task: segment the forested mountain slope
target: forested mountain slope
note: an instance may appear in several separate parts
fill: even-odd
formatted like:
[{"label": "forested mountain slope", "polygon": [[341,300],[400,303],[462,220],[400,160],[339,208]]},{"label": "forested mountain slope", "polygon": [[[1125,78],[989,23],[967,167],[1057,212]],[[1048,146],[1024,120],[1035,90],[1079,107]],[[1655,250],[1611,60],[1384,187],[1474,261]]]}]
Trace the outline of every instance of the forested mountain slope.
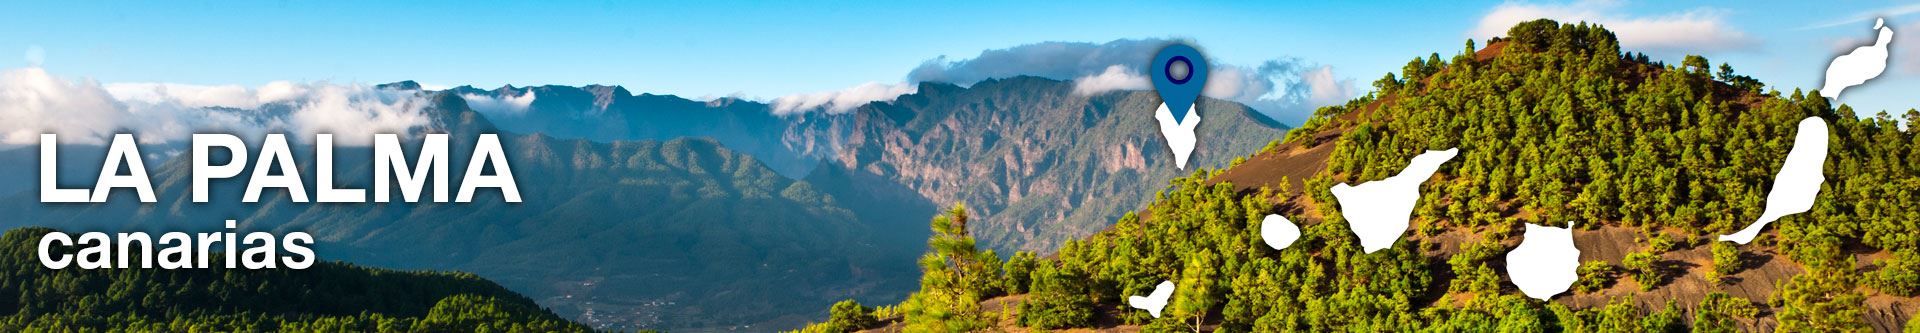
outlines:
[{"label": "forested mountain slope", "polygon": [[[223,269],[47,269],[40,264],[36,249],[40,236],[53,230],[42,228],[10,229],[0,240],[0,314],[0,331],[271,331],[500,332],[592,332],[588,327],[566,320],[538,306],[532,300],[471,274],[391,271],[330,262],[319,263],[306,270],[273,269],[261,270]],[[66,248],[63,253],[73,254],[77,249]]]},{"label": "forested mountain slope", "polygon": [[[1149,205],[1093,237],[1068,243],[1052,256],[1017,254],[1005,263],[978,257],[964,228],[955,234],[947,221],[966,219],[952,211],[937,219],[920,291],[900,305],[869,312],[859,306],[836,306],[833,318],[811,330],[1024,327],[1145,328],[1149,330],[1288,331],[1731,331],[1900,331],[1920,302],[1920,237],[1920,139],[1887,113],[1865,118],[1810,91],[1779,92],[1702,57],[1689,57],[1675,66],[1620,51],[1614,34],[1598,26],[1540,20],[1519,24],[1481,50],[1472,43],[1452,58],[1421,57],[1375,83],[1375,94],[1322,110],[1285,140],[1232,167],[1176,180]],[[1364,254],[1328,190],[1333,184],[1379,180],[1396,173],[1421,151],[1457,148],[1462,153],[1422,186],[1411,230],[1392,248]],[[1812,211],[1780,219],[1750,245],[1712,241],[1759,218],[1771,180],[1790,148],[1796,123],[1817,116],[1832,124],[1825,183]],[[1518,244],[1524,222],[1564,227],[1572,221],[1583,264],[1574,289],[1545,302],[1525,297],[1506,279],[1504,255]],[[1266,214],[1281,214],[1301,224],[1302,238],[1282,251],[1262,244],[1258,225]],[[1164,279],[1179,285],[1163,317],[1155,319],[1124,304],[1125,295],[1144,295]],[[1909,126],[1920,125],[1920,111],[1901,116]]]}]

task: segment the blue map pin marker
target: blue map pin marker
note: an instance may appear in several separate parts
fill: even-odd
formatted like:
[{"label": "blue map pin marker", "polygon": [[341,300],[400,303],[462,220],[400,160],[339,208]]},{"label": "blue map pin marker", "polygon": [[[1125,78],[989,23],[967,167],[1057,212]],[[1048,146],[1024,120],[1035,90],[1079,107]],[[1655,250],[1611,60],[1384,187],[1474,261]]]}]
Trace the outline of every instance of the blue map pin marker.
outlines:
[{"label": "blue map pin marker", "polygon": [[1172,44],[1160,50],[1149,67],[1154,85],[1176,122],[1182,122],[1200,95],[1207,79],[1208,67],[1205,60],[1195,48],[1185,44]]}]

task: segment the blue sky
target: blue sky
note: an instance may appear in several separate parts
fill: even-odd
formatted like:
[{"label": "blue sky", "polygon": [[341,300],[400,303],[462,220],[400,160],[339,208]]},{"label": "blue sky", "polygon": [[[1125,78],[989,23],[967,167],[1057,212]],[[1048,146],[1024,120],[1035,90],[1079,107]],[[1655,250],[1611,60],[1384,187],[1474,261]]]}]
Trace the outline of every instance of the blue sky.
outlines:
[{"label": "blue sky", "polygon": [[1641,27],[1634,37],[1654,56],[1676,62],[1680,55],[1698,52],[1777,86],[1816,87],[1830,57],[1872,38],[1872,20],[1846,22],[1867,13],[1884,13],[1902,37],[1895,40],[1894,63],[1877,82],[1848,91],[1847,103],[1874,109],[1920,107],[1920,63],[1920,52],[1903,53],[1901,40],[1920,36],[1920,8],[1898,2],[1712,3],[1699,2],[1379,3],[1240,4],[1199,1],[1140,3],[1128,2],[974,1],[963,5],[884,2],[821,3],[704,1],[683,3],[603,2],[279,2],[45,2],[8,4],[0,14],[0,50],[22,56],[0,56],[0,68],[20,68],[37,63],[56,76],[115,82],[259,85],[278,80],[379,83],[409,79],[439,85],[619,84],[632,90],[695,97],[735,94],[756,99],[839,89],[870,82],[901,82],[911,70],[932,58],[967,59],[987,50],[1051,41],[1103,43],[1128,38],[1178,38],[1195,40],[1214,62],[1252,66],[1271,59],[1292,59],[1329,69],[1359,88],[1415,56],[1435,52],[1450,56],[1489,22],[1508,16],[1542,15],[1610,22],[1610,28]]}]

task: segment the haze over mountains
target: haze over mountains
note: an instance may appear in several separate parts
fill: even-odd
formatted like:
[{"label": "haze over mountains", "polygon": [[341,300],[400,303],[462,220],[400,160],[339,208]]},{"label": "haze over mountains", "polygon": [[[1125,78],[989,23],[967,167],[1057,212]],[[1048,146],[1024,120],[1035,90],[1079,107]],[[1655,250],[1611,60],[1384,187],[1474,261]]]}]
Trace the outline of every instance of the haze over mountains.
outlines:
[{"label": "haze over mountains", "polygon": [[[989,247],[1047,249],[1062,240],[1090,233],[1143,203],[1179,173],[1154,130],[1149,114],[1160,101],[1149,91],[1075,95],[1071,82],[1029,77],[982,81],[969,87],[922,82],[916,93],[838,113],[814,112],[775,115],[767,104],[732,98],[703,102],[669,96],[631,93],[617,86],[552,86],[424,91],[410,81],[380,86],[384,90],[417,90],[429,102],[425,132],[454,132],[454,157],[464,157],[474,134],[500,132],[526,202],[507,205],[485,190],[472,204],[318,204],[289,202],[278,191],[258,205],[219,199],[200,205],[185,200],[188,164],[168,156],[166,144],[146,149],[161,203],[141,206],[125,195],[100,205],[37,204],[30,178],[0,180],[7,199],[0,211],[18,217],[6,227],[36,225],[71,230],[210,230],[226,218],[241,219],[242,229],[313,232],[322,258],[384,267],[471,271],[527,295],[563,315],[601,328],[770,329],[797,327],[828,302],[851,297],[882,304],[902,299],[918,279],[911,259],[923,251],[927,219],[937,203],[965,202],[979,212],[977,233]],[[1238,104],[1206,99],[1199,109],[1208,116],[1193,165],[1215,167],[1279,138],[1286,127]],[[89,183],[100,150],[82,146],[62,149],[62,183]],[[336,163],[347,185],[364,188],[370,181],[370,151],[336,147]],[[38,161],[34,148],[0,151],[10,174],[33,175]],[[242,183],[215,183],[214,197],[237,197]],[[295,150],[302,167],[312,166],[310,146]],[[461,175],[465,163],[453,163],[452,175]]]},{"label": "haze over mountains", "polygon": [[[660,95],[632,95],[618,86],[547,86],[485,90],[463,87],[449,90],[466,97],[505,100],[534,96],[524,109],[484,111],[505,130],[600,141],[705,137],[752,156],[784,175],[826,183],[821,177],[857,176],[887,183],[868,187],[907,191],[932,202],[965,202],[978,211],[986,228],[978,229],[989,246],[1002,249],[1045,249],[1066,238],[1086,235],[1142,203],[1167,180],[1183,174],[1173,166],[1150,116],[1159,99],[1147,91],[1126,91],[1088,96],[1076,95],[1070,82],[1025,76],[1006,79],[990,79],[965,88],[945,83],[921,83],[915,94],[905,95],[890,103],[873,103],[844,113],[816,112],[776,115],[768,104],[730,98],[701,102]],[[1219,166],[1235,155],[1253,151],[1284,134],[1285,126],[1239,104],[1208,99],[1199,108],[1210,118],[1201,124],[1202,140],[1194,158],[1199,166]],[[896,219],[919,230],[925,212]]]}]

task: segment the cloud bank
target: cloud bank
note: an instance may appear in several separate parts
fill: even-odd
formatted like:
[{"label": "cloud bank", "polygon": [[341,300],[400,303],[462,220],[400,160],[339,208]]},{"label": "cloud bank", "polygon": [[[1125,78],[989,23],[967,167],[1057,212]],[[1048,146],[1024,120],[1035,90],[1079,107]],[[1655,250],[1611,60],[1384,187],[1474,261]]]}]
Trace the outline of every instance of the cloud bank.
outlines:
[{"label": "cloud bank", "polygon": [[1122,90],[1144,90],[1153,89],[1151,80],[1132,67],[1123,65],[1111,65],[1099,74],[1082,76],[1075,79],[1074,93],[1078,95],[1094,95],[1111,91]]},{"label": "cloud bank", "polygon": [[[1178,40],[1164,39],[1123,39],[1104,43],[1066,42],[1045,42],[984,51],[972,58],[952,59],[944,56],[931,59],[911,70],[900,84],[868,83],[842,90],[787,96],[773,100],[776,114],[789,114],[817,110],[828,112],[844,112],[867,102],[892,100],[900,95],[913,93],[920,82],[937,82],[968,85],[985,80],[1025,75],[1074,81],[1074,94],[1093,95],[1119,90],[1151,90],[1152,86],[1145,72],[1146,61],[1161,48]],[[1295,58],[1281,58],[1266,61],[1256,66],[1243,66],[1215,61],[1203,95],[1246,104],[1277,120],[1295,124],[1302,123],[1317,107],[1345,102],[1359,93],[1352,79],[1339,79],[1331,67],[1311,65]]]},{"label": "cloud bank", "polygon": [[137,83],[103,84],[88,79],[66,80],[37,67],[0,71],[0,120],[0,145],[37,144],[41,133],[59,134],[62,143],[103,144],[115,133],[132,133],[143,143],[156,144],[185,141],[194,133],[222,132],[257,138],[266,133],[289,133],[297,140],[308,140],[316,133],[334,133],[337,145],[366,145],[376,133],[406,133],[427,126],[429,118],[422,110],[430,104],[425,97],[412,92],[378,89],[364,85],[276,82],[257,87],[188,85],[165,83]]},{"label": "cloud bank", "polygon": [[536,93],[532,90],[527,90],[524,94],[517,96],[492,96],[476,94],[460,94],[461,98],[474,110],[492,118],[499,119],[503,117],[523,115],[537,98]]},{"label": "cloud bank", "polygon": [[1506,31],[1517,23],[1542,18],[1546,18],[1568,23],[1584,21],[1601,24],[1617,34],[1622,47],[1670,55],[1755,49],[1761,42],[1729,24],[1725,18],[1726,10],[1699,8],[1676,13],[1646,16],[1623,13],[1620,3],[1613,1],[1580,1],[1565,4],[1541,4],[1507,3],[1496,7],[1480,20],[1479,24],[1469,33],[1470,37],[1483,39],[1505,35]]},{"label": "cloud bank", "polygon": [[773,113],[777,115],[789,115],[814,110],[821,110],[831,113],[843,113],[865,104],[878,101],[891,101],[901,95],[914,93],[917,89],[917,84],[884,84],[876,82],[868,82],[841,90],[791,95],[777,98],[772,101]]},{"label": "cloud bank", "polygon": [[1123,39],[1100,44],[1081,42],[1046,42],[1022,45],[1004,49],[985,50],[971,59],[950,60],[944,56],[928,60],[908,73],[907,82],[942,82],[966,85],[989,79],[1027,75],[1059,79],[1071,79],[1086,75],[1102,73],[1113,65],[1135,67],[1144,66],[1159,49],[1176,41],[1163,39]]}]

